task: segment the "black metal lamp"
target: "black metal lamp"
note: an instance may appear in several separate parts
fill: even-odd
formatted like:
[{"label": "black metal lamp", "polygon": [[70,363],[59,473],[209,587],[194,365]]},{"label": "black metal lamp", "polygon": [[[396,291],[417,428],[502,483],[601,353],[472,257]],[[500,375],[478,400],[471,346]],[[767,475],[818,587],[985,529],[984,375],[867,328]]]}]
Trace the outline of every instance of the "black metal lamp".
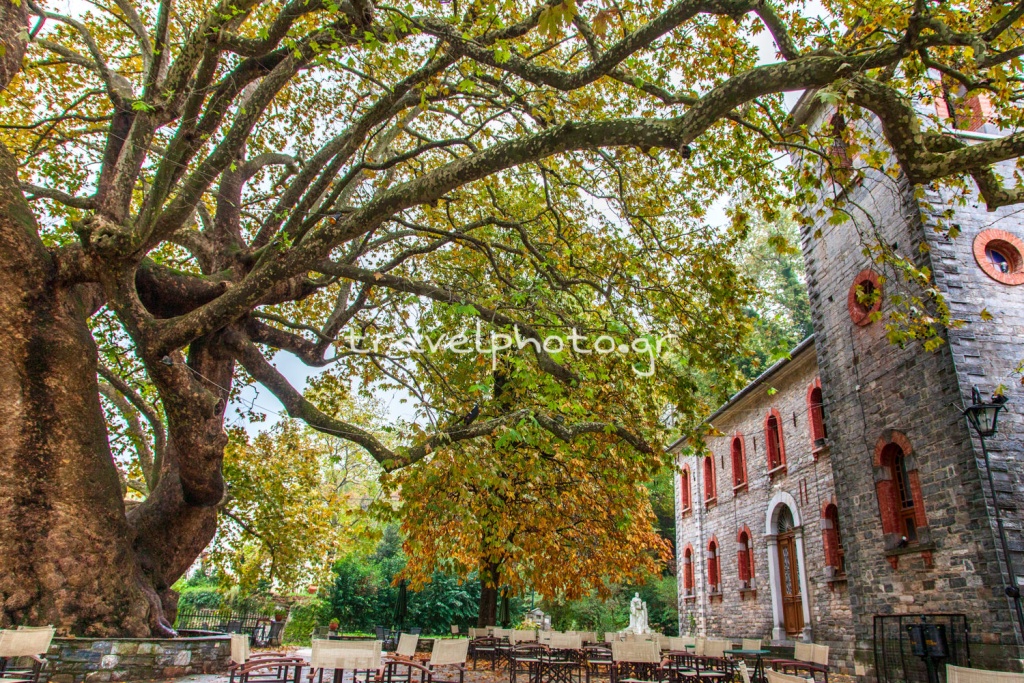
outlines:
[{"label": "black metal lamp", "polygon": [[972,427],[982,438],[992,437],[997,431],[997,423],[999,411],[1003,408],[1006,401],[1005,397],[1000,396],[994,397],[991,402],[984,402],[977,387],[972,389],[972,398],[973,404],[967,407],[963,412],[967,417]]},{"label": "black metal lamp", "polygon": [[990,402],[983,401],[979,389],[975,386],[972,390],[972,404],[962,410],[972,428],[978,435],[985,463],[986,472],[993,503],[993,509],[1003,553],[1003,560],[1006,566],[1007,579],[1004,590],[1007,597],[1012,599],[1017,616],[1020,632],[1024,636],[1024,608],[1021,603],[1021,592],[1016,572],[1015,572],[994,484],[991,465],[985,439],[994,436],[997,430],[998,414],[1008,399],[1000,394],[994,395]]}]

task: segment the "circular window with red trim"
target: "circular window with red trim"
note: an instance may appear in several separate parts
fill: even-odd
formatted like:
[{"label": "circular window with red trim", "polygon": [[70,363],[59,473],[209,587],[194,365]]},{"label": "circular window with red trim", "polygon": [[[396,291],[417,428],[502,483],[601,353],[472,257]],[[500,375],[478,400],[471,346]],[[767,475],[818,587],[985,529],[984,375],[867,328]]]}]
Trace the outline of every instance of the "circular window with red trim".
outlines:
[{"label": "circular window with red trim", "polygon": [[850,316],[853,322],[859,326],[866,326],[872,322],[872,313],[880,310],[882,303],[882,286],[878,274],[869,269],[862,271],[855,277],[848,294],[848,307]]},{"label": "circular window with red trim", "polygon": [[1009,285],[1018,285],[1024,283],[1024,242],[1012,233],[997,229],[987,229],[978,234],[973,243],[973,249],[976,260],[984,272],[993,279],[1001,283]]}]

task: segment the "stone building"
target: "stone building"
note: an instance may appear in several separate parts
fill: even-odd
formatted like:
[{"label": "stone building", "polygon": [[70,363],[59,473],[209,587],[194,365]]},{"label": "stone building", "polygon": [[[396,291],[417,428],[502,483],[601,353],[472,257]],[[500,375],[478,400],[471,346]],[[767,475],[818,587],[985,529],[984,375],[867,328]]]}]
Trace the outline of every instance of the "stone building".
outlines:
[{"label": "stone building", "polygon": [[[803,232],[802,241],[815,335],[733,397],[708,420],[717,434],[705,440],[710,457],[687,456],[687,444],[676,442],[681,473],[677,479],[677,552],[681,630],[733,636],[763,637],[779,643],[799,639],[830,644],[832,665],[858,675],[872,675],[874,615],[960,613],[967,616],[973,664],[1020,671],[1023,641],[1015,603],[1005,589],[1024,583],[1024,492],[1022,488],[1024,399],[1018,365],[1024,358],[1024,264],[1024,214],[1012,206],[989,213],[974,196],[963,202],[930,188],[914,188],[904,178],[868,173],[858,184],[841,189],[861,213],[845,224],[831,225],[823,218]],[[877,239],[928,272],[962,327],[943,332],[937,350],[926,350],[921,340],[891,344],[881,314],[920,292],[865,254],[865,243]],[[993,501],[982,448],[957,407],[970,404],[975,385],[987,399],[999,386],[1008,399],[995,437],[987,442],[998,501]],[[813,128],[831,124],[833,113],[806,95],[793,115]],[[958,133],[966,142],[1000,135],[979,116]],[[936,228],[942,211],[961,234],[952,239]],[[1003,554],[994,503],[1002,514],[1010,557]]]}]

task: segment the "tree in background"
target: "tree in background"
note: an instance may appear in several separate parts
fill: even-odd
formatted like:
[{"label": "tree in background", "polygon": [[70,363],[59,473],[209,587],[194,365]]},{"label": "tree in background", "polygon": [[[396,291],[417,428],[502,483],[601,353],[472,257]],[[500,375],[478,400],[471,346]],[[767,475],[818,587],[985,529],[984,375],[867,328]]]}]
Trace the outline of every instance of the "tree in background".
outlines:
[{"label": "tree in background", "polygon": [[[276,396],[291,414],[324,433],[359,444],[389,471],[504,429],[538,428],[565,442],[613,435],[645,457],[660,458],[660,407],[629,391],[632,367],[541,347],[523,353],[535,392],[511,412],[481,400],[478,420],[448,422],[478,402],[488,369],[449,375],[425,358],[406,359],[374,344],[371,331],[395,332],[443,311],[469,329],[476,324],[538,342],[573,328],[627,340],[663,330],[676,332],[689,368],[720,366],[735,353],[737,311],[746,306],[735,270],[722,256],[722,234],[702,226],[708,204],[745,187],[758,192],[748,211],[769,215],[785,201],[774,157],[794,144],[828,162],[833,136],[787,127],[783,92],[815,88],[855,120],[876,116],[896,154],[863,156],[881,171],[902,170],[914,185],[971,177],[989,208],[1024,200],[1024,188],[1006,186],[990,165],[1024,152],[1024,132],[966,146],[911,110],[909,96],[935,91],[934,71],[991,97],[999,124],[1019,129],[1021,5],[972,0],[954,3],[824,0],[828,21],[808,16],[803,3],[726,0],[628,3],[414,2],[396,8],[362,0],[118,0],[70,17],[36,0],[3,0],[0,4],[0,88],[4,91],[0,178],[0,392],[0,548],[0,624],[49,623],[83,636],[167,634],[173,586],[215,535],[224,488],[225,411],[238,382],[256,381]],[[337,418],[300,393],[268,360],[280,349],[317,368],[335,362],[338,380],[402,384],[424,405],[421,420],[390,447],[364,426]],[[149,452],[139,443],[141,500],[127,508],[101,404],[98,374],[149,423]],[[807,169],[791,172],[801,204],[813,203],[825,175]],[[780,62],[758,65],[756,33],[772,34]],[[915,332],[936,335],[931,322]]]},{"label": "tree in background", "polygon": [[478,626],[494,625],[499,591],[503,588],[520,595],[528,591],[571,599],[596,591],[607,595],[609,584],[631,580],[638,581],[662,568],[671,554],[670,545],[655,532],[650,502],[643,484],[658,464],[606,436],[583,438],[569,445],[543,439],[544,429],[505,430],[490,445],[475,444],[439,453],[386,479],[386,489],[399,491],[399,503],[381,513],[401,525],[409,562],[403,574],[416,590],[429,583],[437,570],[467,579],[476,572],[482,585]]},{"label": "tree in background", "polygon": [[259,582],[277,591],[289,592],[320,583],[329,573],[333,559],[358,542],[367,533],[363,511],[380,492],[375,479],[380,469],[367,453],[350,443],[329,438],[289,419],[251,438],[241,429],[232,429],[223,467],[229,488],[220,510],[227,523],[220,525],[207,556],[224,578],[244,591],[252,591]]}]

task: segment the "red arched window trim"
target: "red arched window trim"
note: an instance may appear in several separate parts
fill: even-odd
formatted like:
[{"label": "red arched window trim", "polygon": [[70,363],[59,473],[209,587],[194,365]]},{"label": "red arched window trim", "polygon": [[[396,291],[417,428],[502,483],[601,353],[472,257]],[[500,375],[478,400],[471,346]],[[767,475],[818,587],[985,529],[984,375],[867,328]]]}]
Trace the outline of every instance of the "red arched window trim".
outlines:
[{"label": "red arched window trim", "polygon": [[721,580],[719,544],[716,537],[713,535],[707,546],[707,569],[708,589],[709,593],[721,593]]},{"label": "red arched window trim", "polygon": [[754,567],[754,562],[753,537],[748,527],[744,524],[740,529],[737,535],[737,564],[739,579],[741,583],[741,590],[751,590],[753,587],[753,579],[755,574]]},{"label": "red arched window trim", "polygon": [[820,378],[816,378],[808,388],[807,397],[808,420],[812,450],[815,455],[826,447],[827,429],[825,425],[823,405],[823,396]]},{"label": "red arched window trim", "polygon": [[690,596],[694,595],[695,585],[694,579],[693,550],[692,545],[688,544],[684,547],[683,556],[683,574],[684,596]]},{"label": "red arched window trim", "polygon": [[692,508],[692,484],[690,467],[687,465],[682,468],[680,475],[680,489],[679,493],[680,509],[682,515],[686,515],[690,513]]},{"label": "red arched window trim", "polygon": [[845,576],[845,554],[842,544],[841,530],[838,517],[838,508],[833,498],[823,505],[821,523],[826,567],[830,568],[832,577],[837,578]]},{"label": "red arched window trim", "polygon": [[777,409],[772,408],[765,419],[765,439],[767,463],[769,475],[784,472],[786,467],[786,456],[781,415]]},{"label": "red arched window trim", "polygon": [[892,549],[900,545],[905,537],[907,545],[919,542],[919,529],[927,527],[919,476],[912,460],[913,448],[906,436],[899,431],[893,431],[876,441],[874,459],[876,490],[883,531],[886,535],[886,549]]},{"label": "red arched window trim", "polygon": [[704,488],[704,501],[706,505],[711,505],[717,502],[716,483],[716,479],[714,463],[714,457],[711,455],[704,457],[704,461],[702,466],[704,479],[703,478]]},{"label": "red arched window trim", "polygon": [[730,449],[731,457],[733,488],[734,493],[741,491],[747,487],[747,470],[745,452],[745,442],[742,434],[736,434],[731,441]]}]

